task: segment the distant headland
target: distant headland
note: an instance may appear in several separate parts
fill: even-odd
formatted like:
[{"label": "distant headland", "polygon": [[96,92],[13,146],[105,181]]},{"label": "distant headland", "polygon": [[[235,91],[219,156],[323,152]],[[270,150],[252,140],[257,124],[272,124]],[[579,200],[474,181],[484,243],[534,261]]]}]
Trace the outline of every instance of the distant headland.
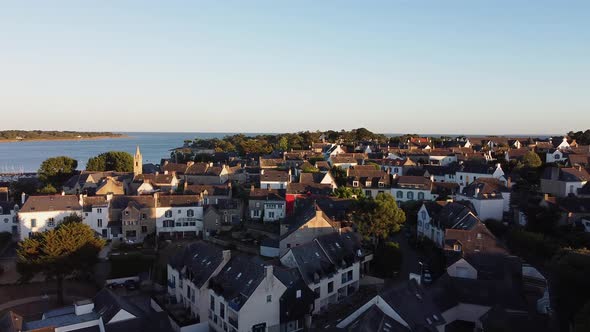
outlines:
[{"label": "distant headland", "polygon": [[88,132],[66,131],[53,131],[33,130],[29,131],[21,130],[5,130],[0,132],[0,143],[7,142],[36,141],[45,141],[68,140],[74,141],[75,140],[88,140],[112,138],[124,138],[129,137],[124,134],[108,132]]}]

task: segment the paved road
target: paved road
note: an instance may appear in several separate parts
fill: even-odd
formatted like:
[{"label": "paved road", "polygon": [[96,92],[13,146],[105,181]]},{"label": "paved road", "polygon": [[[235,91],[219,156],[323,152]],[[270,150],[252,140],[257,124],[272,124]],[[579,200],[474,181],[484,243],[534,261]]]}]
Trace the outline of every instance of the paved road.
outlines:
[{"label": "paved road", "polygon": [[420,273],[420,266],[418,262],[423,258],[416,251],[416,250],[410,246],[407,240],[402,231],[392,236],[392,241],[399,243],[401,249],[403,254],[403,258],[402,265],[400,271],[399,280],[409,280],[409,273]]}]

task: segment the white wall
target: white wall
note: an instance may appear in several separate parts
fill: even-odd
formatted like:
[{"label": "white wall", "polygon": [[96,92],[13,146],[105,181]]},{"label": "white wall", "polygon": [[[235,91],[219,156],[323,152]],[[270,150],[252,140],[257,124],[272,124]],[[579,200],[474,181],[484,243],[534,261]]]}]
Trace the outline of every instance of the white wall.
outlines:
[{"label": "white wall", "polygon": [[[107,228],[109,220],[109,208],[105,206],[106,207],[93,207],[91,211],[83,213],[84,223],[88,225],[96,232],[102,235],[103,230],[107,230],[107,238],[108,236],[108,228]],[[98,219],[102,220],[102,226],[99,226]]]},{"label": "white wall", "polygon": [[[202,232],[203,228],[203,206],[191,206],[189,207],[160,207],[156,208],[156,233],[159,234],[163,232]],[[174,227],[163,227],[164,223],[164,220],[174,220]],[[187,217],[187,211],[193,210],[193,217]],[[166,217],[165,215],[166,211],[171,211],[172,213],[171,217]],[[190,226],[191,221],[195,223],[195,226]],[[190,224],[184,227],[184,223],[188,223]],[[181,226],[177,226],[180,222]]]},{"label": "white wall", "polygon": [[[52,229],[60,223],[66,217],[74,213],[82,216],[82,210],[69,210],[67,211],[50,211],[28,212],[23,213],[19,211],[20,239],[23,240],[28,238],[30,232],[42,232],[49,229]],[[55,226],[53,227],[47,225],[49,218],[54,218]],[[36,227],[31,227],[31,220],[36,219]]]},{"label": "white wall", "polygon": [[[397,202],[401,202],[422,200],[426,200],[431,201],[435,199],[435,195],[432,194],[430,190],[426,190],[407,188],[391,188],[391,195],[395,198]],[[413,199],[408,199],[408,192],[413,192]],[[424,198],[419,198],[419,193],[422,193],[424,196]],[[401,192],[402,197],[398,197],[398,192]]]},{"label": "white wall", "polygon": [[477,270],[464,259],[459,259],[459,260],[447,268],[447,273],[452,277],[456,277],[473,279],[477,279]]},{"label": "white wall", "polygon": [[17,215],[17,212],[13,209],[9,210],[11,211],[3,211],[3,214],[0,214],[0,232],[7,232],[12,233],[12,226],[16,226],[18,232],[19,226]]}]

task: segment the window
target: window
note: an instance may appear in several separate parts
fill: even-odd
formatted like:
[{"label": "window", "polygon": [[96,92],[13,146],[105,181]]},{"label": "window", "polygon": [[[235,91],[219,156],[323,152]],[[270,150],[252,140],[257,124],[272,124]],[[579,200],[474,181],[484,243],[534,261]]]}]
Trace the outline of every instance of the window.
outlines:
[{"label": "window", "polygon": [[347,277],[348,281],[351,281],[353,278],[353,271],[351,270],[347,272]]},{"label": "window", "polygon": [[163,227],[174,227],[174,220],[164,220],[163,223]]},{"label": "window", "polygon": [[102,208],[97,208],[97,213],[102,213]]},{"label": "window", "polygon": [[420,200],[424,200],[424,196],[425,196],[423,192],[419,192],[418,195],[418,199]]},{"label": "window", "polygon": [[210,298],[210,310],[215,311],[215,299],[213,295],[211,295]]},{"label": "window", "polygon": [[254,210],[253,213],[254,217],[259,217],[260,211],[258,210]]},{"label": "window", "polygon": [[422,220],[426,220],[426,211],[421,211],[421,218]]},{"label": "window", "polygon": [[97,219],[97,227],[103,228],[101,227],[103,227],[103,220],[101,219]]},{"label": "window", "polygon": [[384,187],[384,183],[383,182],[379,182],[378,185],[378,187],[383,188]]},{"label": "window", "polygon": [[55,226],[55,222],[54,218],[49,218],[48,221],[47,225],[50,227],[54,227]]},{"label": "window", "polygon": [[141,215],[143,220],[147,219],[147,215],[144,213]]},{"label": "window", "polygon": [[297,290],[296,293],[296,298],[301,298],[302,292],[301,294],[301,290]]},{"label": "window", "polygon": [[358,187],[359,186],[359,182],[357,181],[353,181],[353,187]]},{"label": "window", "polygon": [[266,300],[267,303],[271,303],[272,301],[272,295],[267,295]]},{"label": "window", "polygon": [[4,218],[4,222],[7,223],[8,223],[9,219],[8,218]]},{"label": "window", "polygon": [[165,217],[170,218],[172,217],[172,212],[173,211],[169,210],[165,212]]},{"label": "window", "polygon": [[268,218],[272,218],[271,219],[275,217],[275,213],[273,212],[269,212],[268,216],[270,217]]},{"label": "window", "polygon": [[403,198],[403,192],[401,191],[397,191],[396,196],[398,198]]},{"label": "window", "polygon": [[347,282],[348,281],[347,279],[347,275],[344,273],[342,273],[341,278],[341,284],[343,284]]},{"label": "window", "polygon": [[31,225],[31,227],[36,227],[36,219],[31,219],[30,223]]},{"label": "window", "polygon": [[182,214],[182,212],[183,211],[179,210],[178,209],[177,214],[181,215],[179,214]]},{"label": "window", "polygon": [[334,282],[332,281],[328,283],[328,294],[332,293],[334,289]]},{"label": "window", "polygon": [[408,191],[407,194],[407,199],[412,200],[414,199],[414,193],[410,191]]},{"label": "window", "polygon": [[141,232],[143,233],[147,233],[147,226],[141,226]]},{"label": "window", "polygon": [[193,217],[194,215],[194,210],[190,209],[192,210],[187,210],[187,217]]},{"label": "window", "polygon": [[394,169],[394,173],[398,173],[399,171],[399,170],[396,166]]},{"label": "window", "polygon": [[223,320],[225,317],[225,307],[223,303],[220,303],[219,310],[219,315]]}]

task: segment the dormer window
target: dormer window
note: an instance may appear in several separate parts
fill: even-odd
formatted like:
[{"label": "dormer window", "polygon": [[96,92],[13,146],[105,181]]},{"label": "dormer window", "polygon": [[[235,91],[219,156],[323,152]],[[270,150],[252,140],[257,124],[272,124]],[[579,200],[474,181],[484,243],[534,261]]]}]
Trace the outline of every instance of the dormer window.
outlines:
[{"label": "dormer window", "polygon": [[359,186],[359,182],[357,181],[353,181],[353,187],[358,187]]},{"label": "dormer window", "polygon": [[378,183],[378,187],[383,188],[384,186],[384,182],[379,181],[381,182]]},{"label": "dormer window", "polygon": [[478,239],[482,239],[482,234],[481,233],[477,233],[476,238]]},{"label": "dormer window", "polygon": [[372,186],[372,182],[370,181],[366,181],[365,186],[367,187],[371,187]]},{"label": "dormer window", "polygon": [[461,245],[456,243],[456,244],[453,245],[453,250],[458,252],[461,251]]}]

